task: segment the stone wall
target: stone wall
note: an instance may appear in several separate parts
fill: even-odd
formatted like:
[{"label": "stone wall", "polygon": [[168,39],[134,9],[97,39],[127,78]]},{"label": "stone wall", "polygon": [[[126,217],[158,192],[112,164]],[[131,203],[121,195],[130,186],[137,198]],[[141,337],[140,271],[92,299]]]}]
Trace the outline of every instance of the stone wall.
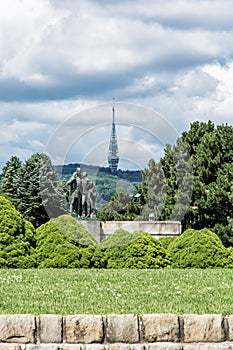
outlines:
[{"label": "stone wall", "polygon": [[99,243],[103,239],[113,234],[116,230],[120,229],[124,229],[130,232],[141,230],[151,234],[154,238],[158,238],[164,236],[179,236],[181,233],[181,223],[178,221],[108,221],[86,220],[79,220],[95,238]]},{"label": "stone wall", "polygon": [[123,315],[87,315],[89,314],[63,316],[48,314],[39,316],[29,315],[0,315],[0,350],[118,350],[222,350],[233,349],[233,315],[225,317],[219,314],[213,315],[185,315],[179,316],[172,314],[147,314],[139,316],[131,314]]}]

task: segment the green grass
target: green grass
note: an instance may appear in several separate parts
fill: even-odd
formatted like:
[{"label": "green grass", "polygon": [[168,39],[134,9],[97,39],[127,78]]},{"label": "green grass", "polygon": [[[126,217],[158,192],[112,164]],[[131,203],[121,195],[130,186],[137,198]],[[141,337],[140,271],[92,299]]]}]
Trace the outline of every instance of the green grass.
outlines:
[{"label": "green grass", "polygon": [[179,314],[192,313],[199,314],[208,313],[233,314],[233,269],[186,269],[132,270],[107,270],[47,269],[41,270],[31,269],[25,270],[17,269],[1,269],[0,274],[0,313],[25,313],[40,314],[44,313],[69,314],[92,313],[90,314],[129,313],[141,314],[148,313],[172,313]]}]

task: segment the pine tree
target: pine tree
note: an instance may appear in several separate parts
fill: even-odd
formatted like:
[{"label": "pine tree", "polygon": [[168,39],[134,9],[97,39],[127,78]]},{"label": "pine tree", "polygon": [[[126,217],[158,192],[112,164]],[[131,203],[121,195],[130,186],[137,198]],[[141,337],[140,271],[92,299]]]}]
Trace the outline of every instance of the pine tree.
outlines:
[{"label": "pine tree", "polygon": [[41,154],[41,163],[39,175],[40,187],[40,192],[43,202],[45,208],[50,217],[50,218],[54,218],[60,215],[65,214],[68,210],[66,198],[67,193],[64,190],[63,183],[59,179],[58,175],[55,170],[49,157],[45,154]]},{"label": "pine tree", "polygon": [[[205,227],[213,228],[217,224],[227,225],[228,219],[232,217],[232,210],[233,202],[232,193],[233,171],[233,127],[226,125],[220,125],[215,128],[212,122],[204,123],[200,123],[194,122],[195,128],[191,126],[190,131],[182,134],[182,136],[186,143],[187,147],[192,152],[191,157],[193,168],[194,182],[193,189],[192,202],[190,206],[190,226],[197,229]],[[195,138],[194,133],[200,135],[199,142],[192,143]]]},{"label": "pine tree", "polygon": [[50,219],[43,205],[42,200],[40,193],[39,173],[41,164],[41,155],[38,153],[32,155],[29,159],[24,162],[22,166],[18,172],[15,182],[17,186],[17,195],[16,206],[25,219],[31,222],[36,228]]},{"label": "pine tree", "polygon": [[62,195],[58,190],[58,180],[57,175],[48,156],[44,154],[35,153],[31,156],[22,166],[19,170],[15,181],[17,188],[16,208],[22,213],[23,217],[33,223],[34,227],[37,227],[46,222],[51,218],[65,213],[65,208]]},{"label": "pine tree", "polygon": [[149,220],[149,215],[153,215],[153,220],[161,220],[162,218],[165,202],[166,197],[165,178],[163,170],[161,164],[156,163],[154,160],[150,160],[148,168],[143,170],[142,174],[143,178],[143,192],[146,204],[145,204],[141,215],[144,220]]},{"label": "pine tree", "polygon": [[22,163],[18,157],[13,155],[3,168],[2,174],[1,191],[13,204],[16,204],[17,191],[17,187],[15,181],[18,172],[21,167]]}]

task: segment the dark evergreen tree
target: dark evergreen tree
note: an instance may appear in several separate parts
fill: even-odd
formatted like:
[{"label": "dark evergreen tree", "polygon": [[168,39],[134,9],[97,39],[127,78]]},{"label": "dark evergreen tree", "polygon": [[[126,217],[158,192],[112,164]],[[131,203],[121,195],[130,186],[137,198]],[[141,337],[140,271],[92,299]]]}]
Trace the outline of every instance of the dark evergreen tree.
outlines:
[{"label": "dark evergreen tree", "polygon": [[33,223],[34,226],[37,227],[46,222],[52,217],[55,217],[61,214],[65,213],[65,202],[63,194],[58,189],[58,180],[57,175],[48,156],[44,154],[36,153],[31,156],[21,167],[18,172],[15,181],[17,188],[16,208],[22,213],[23,217]]},{"label": "dark evergreen tree", "polygon": [[142,171],[143,180],[142,187],[143,191],[143,196],[145,200],[145,204],[142,211],[141,215],[141,219],[148,220],[151,214],[155,220],[160,220],[162,219],[165,202],[166,196],[165,176],[161,164],[157,163],[153,160],[149,160],[148,168]]},{"label": "dark evergreen tree", "polygon": [[[192,201],[189,211],[186,216],[189,226],[197,229],[205,227],[214,228],[216,224],[227,225],[229,218],[232,218],[232,213],[233,201],[232,194],[233,172],[233,127],[226,125],[220,125],[215,128],[212,122],[204,123],[195,122],[191,127],[189,132],[182,133],[182,136],[186,143],[188,148],[191,152],[191,157],[193,168],[194,181]],[[198,144],[194,135],[196,132],[200,136]]]},{"label": "dark evergreen tree", "polygon": [[18,157],[13,155],[3,168],[2,175],[1,187],[1,191],[12,203],[16,204],[17,192],[17,187],[15,181],[18,172],[21,167],[22,163]]},{"label": "dark evergreen tree", "polygon": [[45,209],[43,205],[42,200],[40,193],[40,182],[39,178],[41,162],[41,155],[38,153],[32,155],[29,159],[25,161],[19,170],[15,182],[17,186],[17,193],[16,206],[25,219],[29,220],[36,227],[37,227],[49,220],[49,216]]},{"label": "dark evergreen tree", "polygon": [[65,214],[68,210],[68,203],[66,199],[67,195],[65,191],[64,184],[65,183],[61,182],[49,157],[45,154],[41,154],[40,157],[41,157],[40,164],[39,174],[40,194],[42,198],[43,204],[50,218],[58,217],[60,215]]}]

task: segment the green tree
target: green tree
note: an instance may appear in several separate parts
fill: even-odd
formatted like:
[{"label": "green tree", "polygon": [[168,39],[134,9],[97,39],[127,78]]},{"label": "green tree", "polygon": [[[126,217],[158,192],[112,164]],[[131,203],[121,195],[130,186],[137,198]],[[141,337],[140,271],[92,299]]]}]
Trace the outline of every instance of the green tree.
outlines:
[{"label": "green tree", "polygon": [[[227,225],[228,219],[232,217],[232,213],[233,199],[232,195],[233,165],[233,127],[226,125],[218,125],[216,128],[212,122],[202,123],[195,122],[191,127],[189,132],[182,133],[182,136],[186,143],[191,153],[191,157],[193,168],[194,182],[192,200],[189,211],[186,216],[186,220],[189,226],[196,228],[200,228],[205,227],[214,228],[216,224]],[[195,133],[200,136],[198,142],[196,137]]]},{"label": "green tree", "polygon": [[16,196],[17,191],[17,187],[15,181],[18,172],[21,167],[22,163],[18,157],[16,156],[12,156],[8,162],[7,160],[7,162],[3,168],[2,172],[1,191],[6,197],[10,199],[12,203],[16,204],[16,200],[17,194]]},{"label": "green tree", "polygon": [[214,228],[214,232],[220,237],[225,247],[232,247],[233,245],[233,218],[230,218],[229,216],[228,220],[227,225],[220,224],[216,224]]},{"label": "green tree", "polygon": [[125,219],[127,212],[127,206],[130,202],[130,198],[128,193],[123,190],[120,190],[117,192],[111,197],[110,202],[102,206],[101,210],[97,213],[97,216],[99,220],[121,220],[123,216]]},{"label": "green tree", "polygon": [[41,154],[37,153],[32,155],[29,159],[25,161],[19,170],[16,178],[15,182],[17,186],[17,191],[16,206],[25,219],[29,220],[34,225],[32,226],[37,227],[49,220],[49,216],[44,207],[41,196],[40,191],[40,176],[41,158]]},{"label": "green tree", "polygon": [[165,179],[164,172],[160,163],[156,163],[153,159],[149,161],[148,168],[143,170],[142,173],[143,181],[142,185],[143,191],[143,195],[145,202],[141,215],[142,219],[148,220],[150,214],[153,214],[155,220],[162,220],[166,196]]},{"label": "green tree", "polygon": [[17,189],[15,197],[15,202],[16,208],[20,211],[24,218],[32,222],[34,227],[38,227],[42,224],[48,221],[51,217],[55,217],[64,213],[66,209],[65,204],[65,196],[61,191],[59,185],[59,180],[49,157],[44,154],[38,153],[34,154],[22,164],[17,173],[14,182]]},{"label": "green tree", "polygon": [[57,173],[49,157],[45,154],[41,154],[40,157],[39,180],[40,188],[40,195],[42,198],[43,204],[50,218],[58,217],[58,216],[63,214],[68,211],[68,203],[66,198],[67,194],[64,190],[65,190],[64,185],[59,178]]},{"label": "green tree", "polygon": [[[131,200],[126,203],[126,193],[121,191],[112,197],[110,203],[101,208],[100,212],[98,217],[104,220],[136,220],[134,219],[148,220],[151,213],[155,220],[181,220],[184,216],[191,200],[193,176],[192,175],[192,166],[189,154],[184,143],[180,137],[174,146],[166,145],[163,158],[157,163],[153,159],[148,162],[148,167],[142,171],[142,183],[136,186],[139,197],[135,200]],[[115,207],[117,215],[113,213]]]}]

